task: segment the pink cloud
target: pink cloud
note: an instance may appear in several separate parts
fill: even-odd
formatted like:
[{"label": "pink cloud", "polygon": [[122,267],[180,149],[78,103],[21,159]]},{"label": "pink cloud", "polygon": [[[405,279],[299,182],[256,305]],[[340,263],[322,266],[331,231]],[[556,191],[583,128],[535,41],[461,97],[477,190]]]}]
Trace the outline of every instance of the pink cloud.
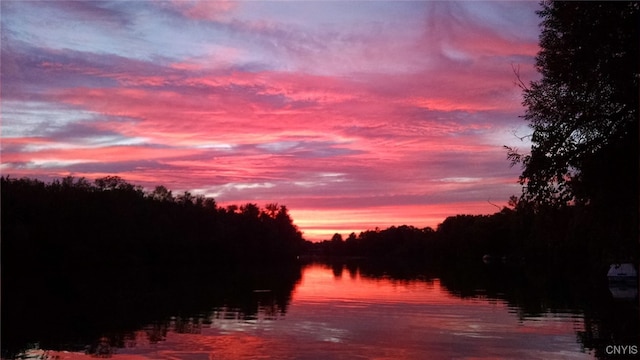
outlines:
[{"label": "pink cloud", "polygon": [[[344,13],[345,24],[331,17],[286,22],[284,14],[269,17],[250,14],[252,3],[178,2],[140,6],[146,17],[129,16],[147,25],[136,29],[145,36],[133,39],[114,37],[114,41],[94,45],[100,51],[53,49],[10,37],[3,45],[3,130],[8,129],[2,143],[2,173],[45,177],[73,175],[95,177],[115,174],[148,187],[163,184],[176,191],[193,190],[215,197],[220,203],[275,202],[286,204],[307,236],[316,240],[335,231],[352,231],[403,224],[433,226],[455,213],[488,213],[496,210],[487,200],[501,204],[517,191],[517,169],[510,169],[502,148],[504,138],[518,123],[522,108],[511,66],[521,64],[523,78],[535,77],[532,63],[537,47],[535,40],[497,25],[465,8],[476,4],[407,3],[402,6],[416,7],[416,15],[405,21],[375,13],[353,18]],[[151,49],[133,56],[118,46],[130,39]],[[155,41],[166,45],[174,35],[178,39],[173,47],[154,48]],[[160,32],[169,39],[157,39],[152,31],[173,30]],[[300,5],[285,9],[295,14]],[[125,26],[141,25],[130,20]]]},{"label": "pink cloud", "polygon": [[[64,162],[68,161],[79,162],[108,162],[115,161],[120,162],[141,159],[157,159],[166,158],[169,154],[166,149],[156,148],[152,148],[141,146],[111,146],[113,147],[95,148],[83,148],[49,149],[37,151],[3,154],[3,162]],[[191,149],[172,149],[169,157],[176,157],[193,154],[195,151]]]},{"label": "pink cloud", "polygon": [[170,4],[184,16],[196,20],[208,20],[212,21],[219,20],[224,15],[237,7],[237,2],[233,1],[223,0],[212,1],[206,0],[172,0]]}]

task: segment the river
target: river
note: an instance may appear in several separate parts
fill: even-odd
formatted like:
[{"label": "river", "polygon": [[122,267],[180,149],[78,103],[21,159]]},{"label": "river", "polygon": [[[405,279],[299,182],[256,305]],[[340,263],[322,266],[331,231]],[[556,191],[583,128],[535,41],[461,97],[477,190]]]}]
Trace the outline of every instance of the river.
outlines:
[{"label": "river", "polygon": [[[29,358],[56,359],[79,359],[101,357],[128,359],[367,359],[583,359],[606,358],[614,343],[601,337],[616,333],[617,325],[606,324],[628,316],[636,327],[625,331],[637,331],[637,300],[617,302],[604,296],[606,305],[613,307],[606,318],[592,318],[593,309],[533,296],[522,290],[508,291],[477,288],[472,290],[445,284],[448,280],[428,274],[403,276],[390,275],[382,271],[373,273],[358,266],[334,265],[311,263],[300,268],[300,275],[292,284],[292,289],[253,288],[242,293],[247,299],[240,300],[227,294],[221,301],[202,311],[173,315],[120,334],[111,332],[97,339],[85,349],[44,349],[36,342],[23,356]],[[637,338],[624,345],[637,346]],[[528,305],[518,305],[518,298]]]}]

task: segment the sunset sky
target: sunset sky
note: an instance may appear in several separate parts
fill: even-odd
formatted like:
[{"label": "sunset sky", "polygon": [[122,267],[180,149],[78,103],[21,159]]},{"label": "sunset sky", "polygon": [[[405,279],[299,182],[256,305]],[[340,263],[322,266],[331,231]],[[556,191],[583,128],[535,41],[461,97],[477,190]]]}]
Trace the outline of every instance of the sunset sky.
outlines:
[{"label": "sunset sky", "polygon": [[491,214],[506,204],[510,195],[520,195],[519,167],[510,168],[503,145],[527,149],[530,144],[517,138],[528,134],[513,67],[519,68],[523,81],[535,80],[534,58],[538,48],[538,2],[324,1],[262,2],[189,1],[6,1],[1,2],[2,33],[1,46],[1,175],[38,178],[45,181],[70,175],[92,179],[114,174],[149,190],[161,184],[178,194],[186,190],[215,198],[219,205],[255,203],[261,206],[275,202],[286,205],[306,239],[317,240],[390,225],[436,226],[448,216],[459,214]]}]

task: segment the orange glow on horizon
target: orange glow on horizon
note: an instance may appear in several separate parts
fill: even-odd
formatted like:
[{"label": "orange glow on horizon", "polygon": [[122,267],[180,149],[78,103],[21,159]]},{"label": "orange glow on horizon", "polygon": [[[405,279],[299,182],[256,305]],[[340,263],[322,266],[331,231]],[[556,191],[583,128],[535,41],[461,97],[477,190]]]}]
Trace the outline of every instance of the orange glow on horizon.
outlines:
[{"label": "orange glow on horizon", "polygon": [[[315,242],[329,240],[336,233],[342,234],[344,240],[352,231],[357,235],[363,231],[379,229],[383,230],[389,227],[405,225],[421,228],[430,227],[435,230],[447,217],[464,214],[469,215],[490,215],[500,210],[495,206],[485,201],[483,202],[470,202],[446,204],[422,205],[404,205],[371,207],[362,209],[354,208],[322,209],[305,209],[291,208],[289,211],[295,223],[303,232],[305,239]],[[497,203],[506,207],[506,201]]]},{"label": "orange glow on horizon", "polygon": [[[462,213],[487,215],[497,210],[487,202],[502,203],[521,190],[516,184],[519,170],[510,168],[502,145],[528,147],[514,136],[522,124],[521,89],[514,85],[513,63],[523,81],[534,80],[538,34],[537,3],[521,2],[363,2],[353,7],[332,2],[278,2],[266,7],[261,2],[141,2],[135,7],[103,3],[47,2],[45,7],[28,2],[7,2],[2,59],[2,174],[48,181],[67,176],[94,178],[113,175],[149,190],[160,184],[177,193],[188,191],[214,198],[219,204],[276,203],[286,205],[306,238],[316,242],[334,235],[404,225],[434,228],[447,217]],[[88,21],[80,13],[101,21]]]}]

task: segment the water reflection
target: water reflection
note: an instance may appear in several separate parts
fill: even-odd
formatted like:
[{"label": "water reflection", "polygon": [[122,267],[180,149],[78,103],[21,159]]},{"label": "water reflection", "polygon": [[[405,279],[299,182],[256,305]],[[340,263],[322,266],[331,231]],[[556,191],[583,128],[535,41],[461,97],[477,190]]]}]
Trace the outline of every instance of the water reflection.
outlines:
[{"label": "water reflection", "polygon": [[[18,356],[27,348],[67,351],[96,355],[105,347],[102,342],[106,336],[110,349],[120,349],[140,340],[136,330],[143,328],[149,330],[149,343],[156,343],[165,339],[168,333],[191,333],[209,325],[218,315],[231,316],[244,320],[256,319],[264,314],[274,317],[286,312],[294,288],[301,276],[300,265],[264,268],[226,268],[214,274],[182,272],[178,269],[169,269],[170,273],[160,275],[153,281],[141,281],[136,277],[119,277],[115,274],[105,274],[105,279],[84,279],[77,281],[79,275],[63,274],[52,274],[24,285],[24,289],[9,291],[3,286],[2,346],[3,358],[12,358]],[[96,283],[107,284],[96,291]]]},{"label": "water reflection", "polygon": [[[214,281],[184,280],[163,295],[154,288],[129,295],[140,299],[128,303],[137,306],[122,313],[75,302],[63,313],[75,315],[61,322],[39,321],[34,315],[24,314],[25,327],[30,325],[38,343],[24,354],[46,358],[67,358],[106,357],[139,359],[336,358],[522,358],[526,359],[583,358],[608,358],[605,347],[612,344],[638,344],[638,301],[620,301],[613,298],[607,287],[586,289],[580,284],[561,283],[499,268],[485,267],[463,271],[448,269],[428,269],[401,264],[397,266],[360,261],[328,264],[313,263],[301,268],[221,276]],[[118,299],[101,300],[97,305],[103,306]],[[84,319],[89,324],[76,324],[76,319]],[[36,314],[46,313],[49,309],[37,309]],[[152,298],[143,294],[154,289]]]},{"label": "water reflection", "polygon": [[[539,358],[550,359],[568,355],[572,358],[591,358],[590,354],[583,352],[575,340],[575,330],[582,326],[582,318],[575,316],[559,316],[549,313],[535,318],[535,322],[524,320],[513,314],[519,310],[502,299],[489,298],[484,295],[464,298],[453,294],[456,290],[445,287],[439,279],[427,276],[421,281],[393,278],[386,274],[356,273],[349,271],[349,277],[341,276],[330,279],[327,269],[317,267],[306,269],[301,286],[296,289],[294,299],[305,304],[304,309],[292,306],[290,313],[294,314],[298,311],[306,311],[305,318],[311,318],[315,324],[326,324],[325,328],[316,329],[317,340],[327,337],[350,348],[360,343],[359,351],[367,350],[365,357],[378,357],[388,353],[404,358],[519,358]],[[378,348],[364,346],[368,343],[377,344]],[[337,274],[335,264],[331,270],[333,274]],[[328,322],[321,319],[333,319]],[[341,319],[336,319],[336,312]]]}]

